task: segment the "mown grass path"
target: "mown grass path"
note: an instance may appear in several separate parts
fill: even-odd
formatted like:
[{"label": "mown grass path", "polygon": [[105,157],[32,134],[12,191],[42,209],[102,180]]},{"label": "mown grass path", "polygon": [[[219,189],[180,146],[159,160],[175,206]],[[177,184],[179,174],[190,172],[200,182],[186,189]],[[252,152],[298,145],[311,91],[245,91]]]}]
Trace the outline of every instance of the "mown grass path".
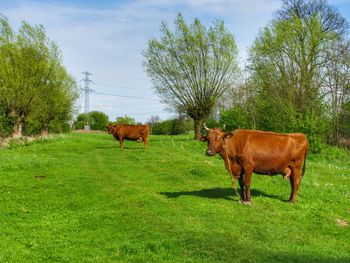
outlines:
[{"label": "mown grass path", "polygon": [[241,204],[231,190],[229,176],[220,157],[205,157],[205,143],[194,141],[188,136],[151,136],[148,150],[144,150],[142,143],[126,141],[125,150],[120,150],[116,141],[108,134],[70,134],[43,141],[0,150],[0,262],[350,262],[350,158],[347,153],[331,149],[328,154],[308,155],[306,174],[302,181],[297,204],[286,203],[290,193],[289,182],[278,176],[273,177],[253,175],[252,184],[252,205],[248,206]]}]

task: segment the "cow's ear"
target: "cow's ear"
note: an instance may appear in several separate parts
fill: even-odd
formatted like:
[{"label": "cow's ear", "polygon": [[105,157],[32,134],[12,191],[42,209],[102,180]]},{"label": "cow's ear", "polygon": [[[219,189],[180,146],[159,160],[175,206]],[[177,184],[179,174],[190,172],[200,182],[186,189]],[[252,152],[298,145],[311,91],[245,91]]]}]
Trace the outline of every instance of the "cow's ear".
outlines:
[{"label": "cow's ear", "polygon": [[224,139],[228,139],[232,137],[233,136],[232,132],[228,132],[230,133],[225,133],[223,136]]},{"label": "cow's ear", "polygon": [[202,135],[199,140],[204,142],[207,141],[208,141],[208,140],[207,136],[204,136]]}]

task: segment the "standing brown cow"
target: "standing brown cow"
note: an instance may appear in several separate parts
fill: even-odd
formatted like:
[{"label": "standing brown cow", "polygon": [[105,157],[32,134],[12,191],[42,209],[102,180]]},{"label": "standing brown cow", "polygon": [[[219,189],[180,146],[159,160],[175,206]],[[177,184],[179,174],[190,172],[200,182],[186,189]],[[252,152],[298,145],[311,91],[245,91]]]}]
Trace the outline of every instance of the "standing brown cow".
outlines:
[{"label": "standing brown cow", "polygon": [[250,189],[252,173],[270,175],[283,174],[285,178],[290,179],[291,189],[290,202],[295,202],[300,181],[305,172],[306,157],[308,148],[308,141],[305,135],[300,133],[282,134],[270,132],[251,130],[236,130],[225,134],[221,129],[210,129],[204,126],[208,131],[208,136],[200,138],[203,141],[208,141],[208,147],[206,153],[209,157],[218,153],[224,161],[226,167],[229,171],[233,180],[238,178],[240,186],[240,194],[243,202],[248,203],[251,201]]},{"label": "standing brown cow", "polygon": [[108,133],[113,135],[117,141],[118,139],[120,143],[120,148],[124,149],[124,139],[131,140],[137,140],[141,139],[144,143],[144,147],[147,148],[148,144],[149,126],[147,125],[131,125],[119,124],[117,125],[109,124],[105,127],[107,127]]}]

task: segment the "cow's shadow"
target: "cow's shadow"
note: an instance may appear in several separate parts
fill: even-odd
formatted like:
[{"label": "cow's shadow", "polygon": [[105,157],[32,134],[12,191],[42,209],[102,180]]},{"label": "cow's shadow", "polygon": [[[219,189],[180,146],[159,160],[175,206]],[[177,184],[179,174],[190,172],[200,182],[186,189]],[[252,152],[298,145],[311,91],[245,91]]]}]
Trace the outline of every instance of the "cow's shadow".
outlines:
[{"label": "cow's shadow", "polygon": [[124,150],[136,150],[141,149],[145,150],[144,146],[140,147],[136,146],[124,146],[124,149],[121,149],[118,144],[118,146],[112,145],[106,145],[102,146],[95,146],[96,149],[114,149],[123,151]]},{"label": "cow's shadow", "polygon": [[[223,188],[217,187],[215,188],[205,189],[190,191],[168,192],[162,192],[158,193],[161,194],[169,198],[177,198],[181,196],[196,196],[206,198],[218,199],[220,198],[228,200],[239,199],[241,198],[238,196],[239,190],[239,188],[236,189],[237,193],[234,192],[232,188]],[[281,201],[286,201],[278,196],[265,193],[259,190],[253,189],[251,189],[251,194],[252,198],[260,196],[264,197],[277,199]]]}]

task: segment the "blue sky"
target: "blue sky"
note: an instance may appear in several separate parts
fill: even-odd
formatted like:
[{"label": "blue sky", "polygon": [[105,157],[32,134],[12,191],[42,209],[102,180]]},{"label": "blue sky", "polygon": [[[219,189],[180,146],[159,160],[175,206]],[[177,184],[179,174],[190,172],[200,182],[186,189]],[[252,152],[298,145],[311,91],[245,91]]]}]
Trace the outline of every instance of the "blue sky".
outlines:
[{"label": "blue sky", "polygon": [[[76,79],[82,87],[82,72],[87,70],[93,74],[90,78],[95,82],[90,87],[100,93],[119,95],[121,97],[96,94],[90,94],[90,110],[104,111],[112,121],[117,117],[126,115],[134,117],[138,122],[145,122],[153,115],[158,115],[162,120],[172,117],[175,113],[168,112],[153,91],[152,84],[143,69],[141,51],[147,48],[148,39],[152,37],[158,37],[161,22],[165,21],[171,26],[177,14],[181,12],[188,23],[192,23],[194,18],[199,18],[203,24],[209,25],[216,20],[224,20],[226,26],[235,37],[239,50],[240,64],[244,64],[247,49],[252,43],[261,28],[271,20],[275,11],[281,6],[281,1],[277,0],[154,0],[117,1],[68,0],[44,1],[18,0],[0,0],[0,13],[7,17],[13,27],[17,27],[23,19],[31,24],[41,24],[45,27],[48,37],[58,43],[63,55],[63,62],[67,69]],[[350,0],[333,0],[329,2],[337,7],[339,12],[350,22]],[[78,111],[83,112],[83,98],[77,101]]]}]

